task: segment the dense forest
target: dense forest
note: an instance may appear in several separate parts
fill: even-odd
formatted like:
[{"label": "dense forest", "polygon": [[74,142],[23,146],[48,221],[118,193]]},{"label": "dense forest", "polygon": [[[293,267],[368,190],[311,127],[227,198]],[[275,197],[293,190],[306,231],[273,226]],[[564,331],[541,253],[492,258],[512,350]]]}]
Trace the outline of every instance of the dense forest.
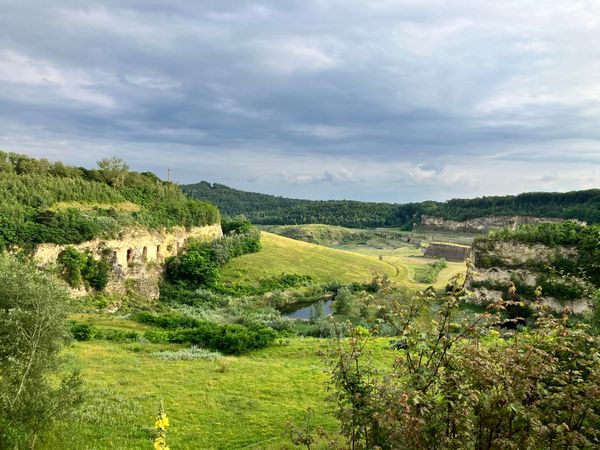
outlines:
[{"label": "dense forest", "polygon": [[191,199],[183,194],[178,186],[161,180],[152,173],[139,173],[131,171],[123,161],[115,158],[99,161],[97,170],[67,166],[60,162],[52,163],[44,159],[37,160],[20,154],[0,152],[0,245],[0,250],[11,247],[30,248],[36,244],[46,242],[62,244],[75,244],[98,237],[111,237],[127,226],[140,225],[150,228],[167,228],[178,225],[188,227],[215,223],[220,220],[219,212],[212,204]]},{"label": "dense forest", "polygon": [[284,225],[319,223],[357,228],[384,227],[398,227],[404,229],[412,229],[414,225],[418,224],[422,215],[432,215],[451,220],[463,220],[491,215],[523,215],[583,220],[592,223],[600,223],[600,189],[559,193],[526,193],[515,196],[484,197],[472,199],[455,199],[444,202],[429,201],[417,203],[398,204],[365,202],[342,200],[319,201],[292,199],[277,196],[240,191],[221,184],[213,184],[203,181],[199,183],[182,186],[183,191],[195,198],[212,202],[227,216],[245,215],[253,222],[259,224]]}]

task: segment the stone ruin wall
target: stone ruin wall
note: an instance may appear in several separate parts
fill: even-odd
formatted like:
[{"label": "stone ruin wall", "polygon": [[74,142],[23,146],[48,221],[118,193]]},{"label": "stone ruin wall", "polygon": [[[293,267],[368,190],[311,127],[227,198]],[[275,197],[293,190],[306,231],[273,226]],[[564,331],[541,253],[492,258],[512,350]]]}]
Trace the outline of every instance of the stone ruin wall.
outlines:
[{"label": "stone ruin wall", "polygon": [[[133,265],[154,261],[161,261],[166,257],[176,255],[188,238],[196,238],[204,240],[211,240],[223,236],[220,224],[199,227],[194,227],[188,230],[182,227],[176,227],[167,231],[150,230],[140,228],[125,230],[118,239],[105,240],[97,239],[73,246],[79,251],[88,251],[98,257],[102,254],[103,249],[111,252],[113,265],[119,266],[124,270]],[[34,254],[34,258],[42,264],[47,264],[55,261],[62,250],[68,246],[53,244],[40,244]]]},{"label": "stone ruin wall", "polygon": [[[162,272],[161,262],[167,257],[177,255],[187,238],[196,238],[207,241],[222,237],[222,231],[220,223],[201,227],[194,227],[188,230],[182,227],[175,227],[167,231],[151,230],[140,228],[125,230],[118,239],[101,240],[97,239],[72,246],[79,251],[88,251],[98,258],[105,256],[108,252],[112,265],[112,269],[107,287],[105,291],[112,294],[126,294],[132,290],[145,298],[156,299],[160,295],[158,287]],[[68,246],[53,244],[42,244],[37,247],[33,257],[41,264],[47,264],[54,263],[62,250]],[[70,289],[71,296],[78,297],[88,294],[84,287],[77,289]],[[114,312],[119,307],[113,305],[110,312]],[[154,262],[159,264],[147,264]]]},{"label": "stone ruin wall", "polygon": [[472,247],[452,244],[436,243],[432,243],[425,249],[424,254],[426,257],[438,259],[442,258],[451,261],[462,262],[471,256],[471,248]]}]

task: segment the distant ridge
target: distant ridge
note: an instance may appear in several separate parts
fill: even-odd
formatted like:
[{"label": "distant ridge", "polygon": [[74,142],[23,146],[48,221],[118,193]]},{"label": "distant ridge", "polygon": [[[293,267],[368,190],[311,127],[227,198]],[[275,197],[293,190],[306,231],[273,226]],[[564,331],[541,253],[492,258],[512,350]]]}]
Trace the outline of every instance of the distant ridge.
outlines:
[{"label": "distant ridge", "polygon": [[470,199],[454,199],[444,202],[429,201],[403,204],[367,202],[344,200],[321,201],[294,199],[265,194],[243,191],[220,184],[203,181],[198,183],[180,186],[184,192],[194,198],[209,201],[217,206],[224,216],[246,215],[252,222],[259,224],[284,225],[319,223],[357,228],[396,227],[409,230],[419,223],[422,215],[434,216],[449,220],[462,221],[475,218],[495,215],[504,216],[508,215],[513,216],[517,215],[581,220],[590,223],[600,223],[600,189],[594,189],[559,193],[539,192],[525,193],[514,196],[492,196]]}]

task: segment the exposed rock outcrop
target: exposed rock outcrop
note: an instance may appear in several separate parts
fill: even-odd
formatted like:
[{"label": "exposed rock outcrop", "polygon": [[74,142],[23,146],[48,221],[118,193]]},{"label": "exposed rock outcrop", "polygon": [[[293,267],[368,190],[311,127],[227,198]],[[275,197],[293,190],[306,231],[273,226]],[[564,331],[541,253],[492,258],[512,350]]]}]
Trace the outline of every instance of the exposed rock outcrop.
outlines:
[{"label": "exposed rock outcrop", "polygon": [[[475,303],[484,306],[493,302],[504,295],[505,300],[507,287],[513,282],[518,287],[517,294],[521,294],[520,289],[530,293],[528,297],[526,294],[523,298],[526,302],[532,300],[531,293],[537,286],[544,286],[544,282],[549,283],[550,288],[555,287],[566,286],[578,286],[585,287],[586,281],[573,276],[563,276],[548,269],[557,258],[576,260],[578,255],[577,248],[565,246],[550,247],[540,244],[533,244],[511,241],[486,241],[476,241],[473,248],[474,258],[477,273],[473,277],[470,284],[473,289]],[[561,313],[567,306],[574,314],[580,314],[588,310],[590,306],[590,300],[585,293],[589,291],[585,288],[581,290],[583,298],[556,299],[550,291],[540,299],[552,312]]]},{"label": "exposed rock outcrop", "polygon": [[544,223],[562,223],[565,219],[555,218],[544,218],[529,216],[490,216],[470,219],[462,221],[447,220],[439,217],[422,215],[419,227],[424,230],[447,231],[471,233],[485,233],[492,229],[505,228],[514,229],[521,225],[532,224],[532,225]]},{"label": "exposed rock outcrop", "polygon": [[426,257],[439,259],[443,258],[449,261],[455,261],[460,262],[464,261],[471,256],[471,247],[456,244],[440,243],[432,243],[425,249],[424,254]]}]

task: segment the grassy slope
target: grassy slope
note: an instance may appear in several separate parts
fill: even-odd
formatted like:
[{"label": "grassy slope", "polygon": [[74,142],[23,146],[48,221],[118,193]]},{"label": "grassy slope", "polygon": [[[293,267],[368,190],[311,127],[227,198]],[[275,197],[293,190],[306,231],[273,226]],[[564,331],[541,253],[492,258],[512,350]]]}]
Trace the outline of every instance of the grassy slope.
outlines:
[{"label": "grassy slope", "polygon": [[[172,449],[245,448],[277,449],[291,447],[287,425],[290,420],[301,424],[306,408],[311,407],[315,412],[314,424],[336,431],[336,422],[327,412],[324,364],[316,352],[327,347],[326,339],[291,339],[289,345],[277,346],[242,357],[228,357],[214,361],[164,361],[156,359],[149,352],[168,348],[151,344],[122,344],[102,342],[76,343],[66,351],[72,365],[80,368],[88,390],[88,404],[80,421],[61,421],[51,435],[43,438],[38,449],[84,450],[89,449],[151,449],[154,417],[161,398],[171,422],[167,436]],[[389,340],[379,339],[375,359],[389,362],[394,354],[388,350]]]},{"label": "grassy slope", "polygon": [[276,275],[283,273],[310,275],[317,281],[330,281],[337,280],[341,282],[364,281],[369,281],[375,272],[387,273],[392,279],[399,281],[408,279],[406,269],[402,265],[381,261],[377,257],[333,249],[283,237],[269,233],[263,232],[261,241],[263,246],[261,252],[242,256],[233,260],[223,268],[223,281],[234,281],[246,283],[251,283],[258,278]]}]

